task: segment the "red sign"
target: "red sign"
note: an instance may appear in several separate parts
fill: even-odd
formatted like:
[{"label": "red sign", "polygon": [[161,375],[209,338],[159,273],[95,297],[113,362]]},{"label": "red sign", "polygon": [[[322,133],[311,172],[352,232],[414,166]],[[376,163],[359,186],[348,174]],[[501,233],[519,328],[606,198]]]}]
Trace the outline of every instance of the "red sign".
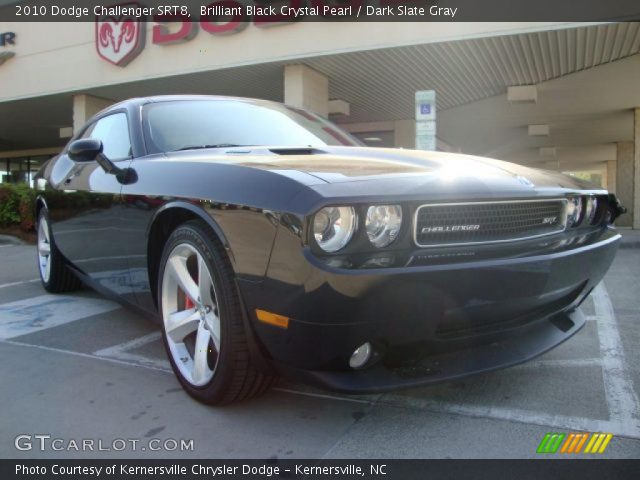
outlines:
[{"label": "red sign", "polygon": [[[136,57],[140,53],[144,47],[145,37],[145,22],[138,19],[132,16],[120,15],[122,16],[97,16],[95,27],[95,39],[96,49],[100,57],[109,62],[115,65],[123,67]],[[141,7],[138,3],[133,2],[120,5],[128,7]]]},{"label": "red sign", "polygon": [[[149,16],[153,19],[151,42],[157,45],[169,45],[194,39],[200,29],[212,35],[219,36],[228,35],[240,32],[252,22],[256,27],[265,27],[289,24],[301,18],[295,13],[304,9],[306,4],[305,0],[254,0],[249,4],[240,0],[215,0],[207,5],[201,5],[193,19],[186,7],[170,6],[162,6],[145,9],[135,2],[121,4],[101,8],[100,12],[111,12],[110,15],[96,16],[96,48],[100,57],[115,65],[123,67],[136,57],[144,47],[146,21]],[[363,0],[310,0],[311,8],[322,9],[335,6],[355,8],[363,5]],[[378,0],[382,3],[392,2],[397,0]],[[139,12],[137,17],[133,15],[135,11]],[[129,16],[124,12],[132,12]]]}]

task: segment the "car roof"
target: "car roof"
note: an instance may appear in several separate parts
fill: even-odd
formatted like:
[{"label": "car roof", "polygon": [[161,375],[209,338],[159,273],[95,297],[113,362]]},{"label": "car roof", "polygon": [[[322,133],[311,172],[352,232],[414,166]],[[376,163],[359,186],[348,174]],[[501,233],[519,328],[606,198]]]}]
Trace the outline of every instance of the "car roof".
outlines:
[{"label": "car roof", "polygon": [[275,103],[267,100],[239,97],[212,95],[155,95],[157,96],[139,97],[133,98],[122,101],[108,107],[99,113],[103,114],[113,110],[126,108],[126,109],[138,107],[148,104],[172,101],[212,100],[226,100],[246,102],[259,104],[260,103]]}]

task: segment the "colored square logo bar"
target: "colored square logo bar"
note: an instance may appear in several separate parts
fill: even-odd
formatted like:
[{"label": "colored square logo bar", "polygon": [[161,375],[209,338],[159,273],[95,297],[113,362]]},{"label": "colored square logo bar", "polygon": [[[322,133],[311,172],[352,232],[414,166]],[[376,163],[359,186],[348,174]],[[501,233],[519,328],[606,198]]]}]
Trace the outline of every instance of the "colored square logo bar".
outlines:
[{"label": "colored square logo bar", "polygon": [[568,433],[570,434],[549,432],[544,437],[538,447],[537,453],[546,454],[553,454],[557,453],[570,454],[577,454],[581,453],[588,454],[603,454],[613,437],[612,433]]}]

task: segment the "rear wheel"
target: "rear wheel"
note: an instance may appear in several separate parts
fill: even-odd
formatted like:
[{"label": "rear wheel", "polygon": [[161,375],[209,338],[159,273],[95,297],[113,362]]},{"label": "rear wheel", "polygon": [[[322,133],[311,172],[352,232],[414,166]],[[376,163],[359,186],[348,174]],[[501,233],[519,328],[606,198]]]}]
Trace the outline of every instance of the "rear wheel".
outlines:
[{"label": "rear wheel", "polygon": [[224,404],[242,400],[263,393],[273,382],[273,377],[262,374],[251,363],[243,322],[239,296],[235,285],[233,271],[225,252],[218,240],[203,222],[193,221],[180,226],[173,232],[165,245],[160,265],[158,295],[163,323],[163,338],[172,367],[181,384],[190,395],[202,402],[212,404]]},{"label": "rear wheel", "polygon": [[40,212],[38,217],[37,238],[37,251],[38,267],[41,281],[44,288],[51,293],[59,293],[72,291],[81,288],[81,283],[77,278],[69,269],[64,259],[55,244],[51,229],[47,210],[44,207]]}]

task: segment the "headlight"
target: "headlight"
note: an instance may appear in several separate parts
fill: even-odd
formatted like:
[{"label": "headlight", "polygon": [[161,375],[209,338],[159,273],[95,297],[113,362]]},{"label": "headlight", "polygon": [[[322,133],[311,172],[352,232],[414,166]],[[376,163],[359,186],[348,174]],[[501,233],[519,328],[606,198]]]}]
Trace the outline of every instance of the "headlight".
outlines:
[{"label": "headlight", "polygon": [[591,197],[587,197],[585,211],[585,219],[588,225],[592,225],[594,222],[598,208],[598,198],[589,196]]},{"label": "headlight", "polygon": [[580,223],[582,210],[582,201],[581,197],[571,197],[568,199],[567,212],[567,227],[575,227]]},{"label": "headlight", "polygon": [[394,241],[400,231],[402,220],[402,208],[398,205],[376,205],[368,208],[366,218],[366,230],[369,240],[375,247],[380,248],[386,247]]},{"label": "headlight", "polygon": [[313,221],[313,231],[314,237],[318,245],[326,252],[336,252],[345,246],[351,240],[356,228],[356,216],[354,207],[325,207],[316,214]]}]

